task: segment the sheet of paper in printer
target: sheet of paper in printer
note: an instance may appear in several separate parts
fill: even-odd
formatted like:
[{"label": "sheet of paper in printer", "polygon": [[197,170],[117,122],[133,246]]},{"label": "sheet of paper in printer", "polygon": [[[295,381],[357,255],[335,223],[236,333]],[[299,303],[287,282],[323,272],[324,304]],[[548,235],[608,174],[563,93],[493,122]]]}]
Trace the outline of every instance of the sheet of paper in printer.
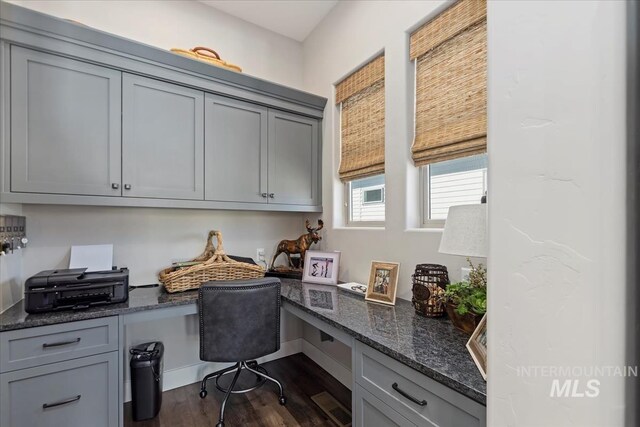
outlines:
[{"label": "sheet of paper in printer", "polygon": [[87,268],[86,272],[111,270],[113,265],[113,244],[104,244],[102,245],[94,245],[72,246],[69,267],[70,269],[77,268]]}]

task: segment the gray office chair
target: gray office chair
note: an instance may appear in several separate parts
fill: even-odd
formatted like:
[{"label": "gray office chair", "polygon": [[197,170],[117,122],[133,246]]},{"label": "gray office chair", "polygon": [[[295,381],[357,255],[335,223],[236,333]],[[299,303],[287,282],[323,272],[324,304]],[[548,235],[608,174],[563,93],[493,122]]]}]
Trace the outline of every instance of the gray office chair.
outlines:
[{"label": "gray office chair", "polygon": [[[205,398],[207,394],[207,380],[216,379],[216,388],[226,394],[221,405],[219,420],[216,427],[224,427],[224,414],[226,403],[232,393],[246,393],[259,387],[269,380],[279,387],[279,403],[285,406],[286,400],[281,383],[268,375],[267,371],[256,363],[255,359],[276,352],[280,347],[280,280],[275,277],[242,281],[208,282],[199,288],[200,359],[204,361],[219,362],[233,362],[234,365],[203,377],[201,385],[200,397]],[[242,390],[233,390],[243,368],[256,375],[256,383],[254,387]],[[223,375],[235,372],[233,380],[227,389],[219,385],[219,380]]]}]

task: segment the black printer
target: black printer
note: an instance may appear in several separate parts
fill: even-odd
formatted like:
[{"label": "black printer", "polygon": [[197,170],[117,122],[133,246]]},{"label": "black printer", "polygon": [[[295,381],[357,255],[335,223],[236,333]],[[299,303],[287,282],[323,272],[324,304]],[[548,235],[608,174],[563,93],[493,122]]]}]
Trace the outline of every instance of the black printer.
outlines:
[{"label": "black printer", "polygon": [[43,271],[29,278],[25,284],[25,311],[29,313],[37,313],[71,309],[84,309],[92,306],[125,302],[128,298],[129,288],[128,268],[124,268],[94,272],[86,272],[86,268],[51,270]]}]

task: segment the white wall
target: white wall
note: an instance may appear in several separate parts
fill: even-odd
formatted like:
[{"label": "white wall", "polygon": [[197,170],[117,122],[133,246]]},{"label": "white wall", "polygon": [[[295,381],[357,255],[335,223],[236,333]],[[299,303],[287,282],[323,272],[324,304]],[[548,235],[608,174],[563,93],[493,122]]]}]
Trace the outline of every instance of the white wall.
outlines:
[{"label": "white wall", "polygon": [[[530,365],[569,366],[624,365],[625,307],[625,3],[612,1],[588,2],[519,2],[497,1],[489,3],[489,242],[489,345],[488,426],[623,426],[624,378],[602,378],[599,398],[550,398],[551,377],[518,378],[517,367]],[[589,377],[581,377],[580,392]]]},{"label": "white wall", "polygon": [[23,204],[21,213],[28,218],[29,247],[23,251],[24,275],[28,277],[44,269],[63,268],[68,265],[71,244],[91,244],[114,243],[114,263],[119,266],[128,266],[130,270],[130,280],[133,285],[157,283],[157,272],[175,261],[191,259],[203,252],[209,230],[215,229],[223,232],[226,253],[256,258],[256,247],[265,247],[267,256],[272,254],[279,240],[286,236],[299,235],[304,227],[304,214],[293,213],[245,212],[175,209],[41,205]]},{"label": "white wall", "polygon": [[91,27],[167,50],[174,47],[187,49],[197,46],[207,46],[217,51],[223,59],[241,66],[245,73],[285,85],[300,88],[302,83],[302,47],[301,43],[242,20],[196,1],[179,1],[163,0],[159,1],[123,0],[60,1],[54,0],[7,0],[9,2],[61,18],[75,20]]},{"label": "white wall", "polygon": [[[460,268],[466,264],[465,258],[442,255],[437,252],[442,231],[419,229],[420,198],[418,169],[414,167],[410,158],[410,148],[413,138],[413,72],[408,53],[409,32],[416,26],[439,12],[446,4],[442,1],[362,1],[358,2],[339,2],[304,42],[304,89],[328,98],[323,125],[323,198],[325,229],[324,247],[342,251],[340,279],[367,283],[371,261],[376,260],[401,262],[397,297],[411,299],[411,276],[417,264],[429,262],[447,265],[452,280],[460,279]],[[385,54],[386,79],[385,83],[386,113],[385,187],[386,221],[384,228],[370,229],[346,228],[343,212],[343,185],[338,181],[337,172],[339,164],[339,113],[333,102],[334,84],[383,50]]]},{"label": "white wall", "polygon": [[[22,251],[15,250],[13,254],[10,253],[4,256],[0,256],[0,313],[20,301],[23,297]],[[0,204],[0,215],[22,215],[21,205],[9,204]]]},{"label": "white wall", "polygon": [[[27,217],[29,246],[22,254],[0,259],[1,311],[22,298],[22,280],[42,270],[68,266],[69,246],[76,244],[114,243],[114,264],[129,267],[131,284],[157,283],[157,271],[174,261],[190,259],[202,252],[209,229],[219,229],[224,233],[225,247],[230,254],[255,257],[257,247],[265,248],[267,259],[272,255],[278,241],[283,238],[295,238],[304,231],[304,218],[315,216],[302,214],[165,209],[95,207],[40,205],[6,205],[0,205],[4,213],[20,212]],[[242,66],[248,74],[293,87],[300,87],[302,83],[302,44],[231,16],[197,2],[182,1],[16,1],[14,3],[60,17],[76,20],[92,27],[162,48],[202,45],[213,47],[226,59]],[[127,342],[134,344],[158,338],[168,344],[164,368],[175,373],[174,377],[195,374],[191,368],[199,363],[197,348],[197,324],[195,316],[156,323],[138,324],[128,329]],[[299,321],[288,318],[282,336],[283,340],[296,341],[303,335]],[[195,378],[181,378],[185,383],[194,382]]]},{"label": "white wall", "polygon": [[[419,174],[410,157],[410,149],[413,139],[414,72],[409,59],[409,37],[411,30],[443,10],[447,3],[443,1],[340,1],[304,42],[304,78],[305,90],[328,98],[323,124],[323,218],[326,224],[323,245],[327,250],[341,250],[340,280],[368,283],[371,260],[401,262],[397,298],[411,299],[411,275],[418,263],[435,263],[447,265],[452,282],[460,279],[460,268],[467,265],[465,258],[438,254],[442,230],[434,229],[420,229],[420,215]],[[385,127],[385,187],[386,217],[385,226],[380,228],[348,228],[343,210],[344,197],[343,184],[338,180],[339,152],[339,112],[334,103],[334,84],[383,50],[385,51],[386,78],[385,83],[386,120]],[[324,342],[321,349],[339,365],[350,366],[350,362],[340,348],[340,343]],[[305,337],[312,336],[306,327]]]}]

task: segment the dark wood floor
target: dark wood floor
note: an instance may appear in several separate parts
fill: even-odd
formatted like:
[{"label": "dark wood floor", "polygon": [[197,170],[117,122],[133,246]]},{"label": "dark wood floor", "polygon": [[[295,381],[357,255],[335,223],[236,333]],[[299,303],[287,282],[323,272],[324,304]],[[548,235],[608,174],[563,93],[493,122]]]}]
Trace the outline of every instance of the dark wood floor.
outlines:
[{"label": "dark wood floor", "polygon": [[[345,387],[305,355],[301,353],[264,364],[270,375],[280,380],[283,384],[288,403],[284,407],[279,405],[275,384],[267,383],[260,388],[249,393],[232,395],[226,406],[225,415],[225,427],[315,426],[335,426],[309,397],[326,390],[344,406],[351,410],[351,392]],[[125,427],[169,427],[184,426],[195,427],[216,426],[223,394],[215,389],[214,381],[208,387],[209,394],[204,400],[199,397],[199,383],[164,392],[161,410],[158,416],[153,420],[137,422],[132,421],[131,412],[131,403],[125,404]]]}]

